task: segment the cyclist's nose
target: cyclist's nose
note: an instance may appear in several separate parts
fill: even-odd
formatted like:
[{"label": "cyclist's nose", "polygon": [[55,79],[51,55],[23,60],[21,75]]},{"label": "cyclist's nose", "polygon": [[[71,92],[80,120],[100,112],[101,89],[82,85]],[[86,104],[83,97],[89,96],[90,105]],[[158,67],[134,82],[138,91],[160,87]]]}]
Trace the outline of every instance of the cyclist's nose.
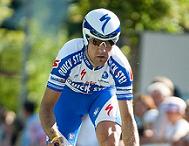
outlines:
[{"label": "cyclist's nose", "polygon": [[106,51],[107,46],[105,42],[102,42],[99,46],[99,51],[103,52],[107,52]]}]

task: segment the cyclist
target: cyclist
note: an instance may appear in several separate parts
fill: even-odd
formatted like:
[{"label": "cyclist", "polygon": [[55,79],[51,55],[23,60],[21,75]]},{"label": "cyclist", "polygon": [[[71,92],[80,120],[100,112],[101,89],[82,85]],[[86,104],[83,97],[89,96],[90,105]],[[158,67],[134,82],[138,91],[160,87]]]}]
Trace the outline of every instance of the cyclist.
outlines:
[{"label": "cyclist", "polygon": [[83,38],[79,38],[68,41],[60,50],[53,64],[52,70],[48,82],[47,87],[42,100],[40,108],[40,117],[42,125],[49,139],[50,143],[49,145],[53,144],[57,144],[65,146],[75,146],[83,116],[88,114],[95,128],[98,141],[100,146],[117,146],[122,132],[122,138],[126,146],[139,146],[137,129],[133,114],[132,101],[133,96],[132,91],[132,83],[133,79],[130,65],[127,59],[116,45],[120,34],[120,22],[117,16],[112,12],[106,9],[101,8],[90,11],[84,18],[82,29],[83,33]]}]

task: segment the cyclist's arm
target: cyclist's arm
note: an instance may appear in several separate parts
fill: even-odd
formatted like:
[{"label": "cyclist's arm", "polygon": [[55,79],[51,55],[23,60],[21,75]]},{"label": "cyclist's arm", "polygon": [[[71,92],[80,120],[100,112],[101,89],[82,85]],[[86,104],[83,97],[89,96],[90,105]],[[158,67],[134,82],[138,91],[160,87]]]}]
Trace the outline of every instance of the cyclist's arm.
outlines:
[{"label": "cyclist's arm", "polygon": [[132,100],[118,100],[120,111],[122,122],[122,137],[125,145],[128,146],[139,146],[139,137],[136,123],[134,117],[133,111]]},{"label": "cyclist's arm", "polygon": [[47,87],[42,100],[41,102],[39,114],[42,126],[45,132],[50,139],[51,140],[55,137],[59,136],[58,135],[57,131],[52,127],[55,123],[55,121],[53,111],[54,106],[60,95],[60,92],[55,91]]}]

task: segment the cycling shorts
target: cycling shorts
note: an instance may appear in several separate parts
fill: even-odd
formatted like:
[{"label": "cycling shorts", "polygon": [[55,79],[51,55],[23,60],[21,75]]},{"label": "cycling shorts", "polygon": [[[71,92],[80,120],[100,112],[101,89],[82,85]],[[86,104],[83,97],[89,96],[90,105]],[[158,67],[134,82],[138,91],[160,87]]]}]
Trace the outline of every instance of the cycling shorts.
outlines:
[{"label": "cycling shorts", "polygon": [[82,117],[87,114],[88,114],[95,128],[97,126],[99,122],[104,121],[112,121],[121,124],[121,120],[119,110],[115,89],[111,87],[106,88],[102,91],[91,94],[84,94],[75,92],[69,88],[70,87],[65,86],[56,104],[55,103],[54,112],[56,121],[56,125],[58,129],[63,136],[68,142],[71,146],[75,146],[82,121]]}]

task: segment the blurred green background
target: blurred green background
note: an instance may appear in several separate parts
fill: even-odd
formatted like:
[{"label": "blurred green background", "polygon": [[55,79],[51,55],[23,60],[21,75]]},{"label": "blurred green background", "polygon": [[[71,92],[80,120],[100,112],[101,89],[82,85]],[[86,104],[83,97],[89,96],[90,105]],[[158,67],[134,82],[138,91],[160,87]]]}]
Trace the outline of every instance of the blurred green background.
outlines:
[{"label": "blurred green background", "polygon": [[35,101],[39,104],[45,89],[52,62],[58,51],[66,41],[72,38],[82,36],[82,31],[81,26],[83,18],[87,12],[95,8],[106,8],[111,10],[120,17],[122,34],[118,44],[129,60],[133,69],[135,79],[134,81],[136,89],[137,85],[137,80],[138,66],[136,61],[138,56],[139,48],[139,37],[142,32],[147,31],[158,31],[169,33],[184,33],[189,32],[189,0],[100,0],[36,0],[0,0],[0,106],[4,106],[11,110],[18,111],[25,99],[30,99]]}]

